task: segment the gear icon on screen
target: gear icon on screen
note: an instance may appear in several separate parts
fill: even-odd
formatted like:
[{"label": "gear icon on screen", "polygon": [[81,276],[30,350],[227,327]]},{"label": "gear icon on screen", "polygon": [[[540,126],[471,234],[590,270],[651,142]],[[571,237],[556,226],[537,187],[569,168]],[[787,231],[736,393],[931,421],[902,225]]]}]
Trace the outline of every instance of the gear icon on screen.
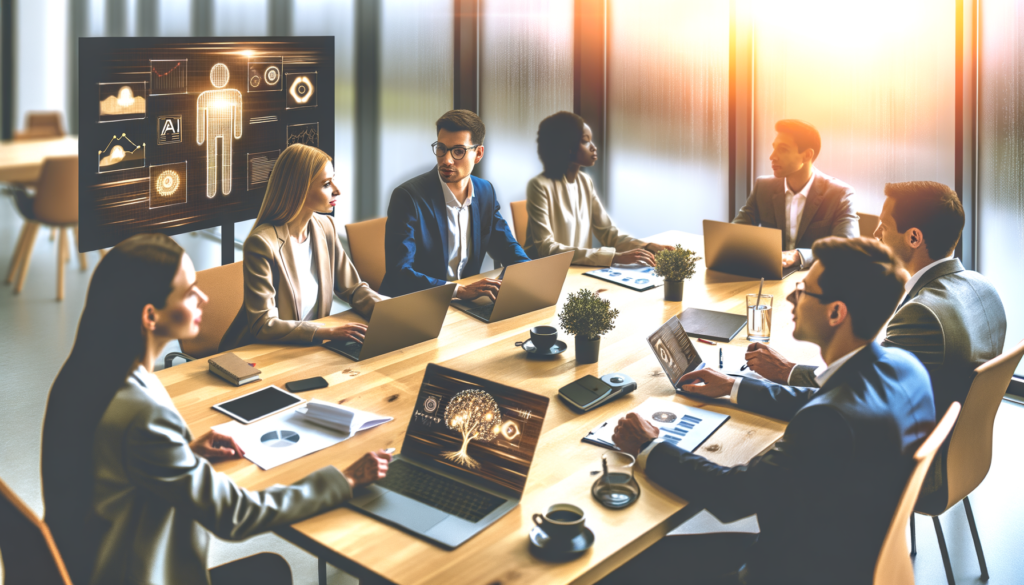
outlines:
[{"label": "gear icon on screen", "polygon": [[254,88],[259,86],[260,82],[260,77],[257,75],[253,75],[250,79],[250,86]]},{"label": "gear icon on screen", "polygon": [[425,400],[423,405],[424,409],[428,414],[433,413],[438,409],[439,403],[436,397],[432,396],[428,396]]},{"label": "gear icon on screen", "polygon": [[264,73],[264,79],[268,85],[276,85],[280,78],[280,74],[279,69],[275,66],[268,66]]},{"label": "gear icon on screen", "polygon": [[299,76],[295,78],[290,87],[289,92],[293,99],[298,104],[304,104],[308,102],[314,93],[313,85],[309,78],[305,76]]}]

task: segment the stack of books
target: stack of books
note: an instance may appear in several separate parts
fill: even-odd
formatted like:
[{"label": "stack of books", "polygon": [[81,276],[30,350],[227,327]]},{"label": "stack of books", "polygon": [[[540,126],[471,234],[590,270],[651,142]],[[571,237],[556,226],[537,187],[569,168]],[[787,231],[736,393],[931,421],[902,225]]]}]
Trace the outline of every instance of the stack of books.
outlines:
[{"label": "stack of books", "polygon": [[260,380],[261,370],[257,369],[231,352],[209,359],[209,371],[214,374],[237,386]]},{"label": "stack of books", "polygon": [[393,417],[387,417],[315,399],[311,399],[303,409],[298,409],[308,420],[317,424],[340,432],[347,435],[366,430],[393,420]]}]

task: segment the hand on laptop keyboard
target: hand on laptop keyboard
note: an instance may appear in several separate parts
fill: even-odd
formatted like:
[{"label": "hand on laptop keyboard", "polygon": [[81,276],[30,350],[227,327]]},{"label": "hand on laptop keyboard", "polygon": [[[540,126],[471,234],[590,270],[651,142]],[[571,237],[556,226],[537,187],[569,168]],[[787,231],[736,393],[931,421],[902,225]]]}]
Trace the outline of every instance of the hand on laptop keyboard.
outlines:
[{"label": "hand on laptop keyboard", "polygon": [[384,450],[377,450],[366,454],[347,468],[341,471],[353,488],[364,486],[385,478],[387,474],[392,455]]},{"label": "hand on laptop keyboard", "polygon": [[500,280],[485,278],[466,285],[460,285],[456,292],[457,298],[468,301],[481,297],[486,297],[493,301],[495,300],[501,284]]},{"label": "hand on laptop keyboard", "polygon": [[319,327],[314,333],[314,339],[318,341],[331,340],[350,340],[362,344],[364,340],[367,329],[367,325],[359,323],[349,323],[334,327]]}]

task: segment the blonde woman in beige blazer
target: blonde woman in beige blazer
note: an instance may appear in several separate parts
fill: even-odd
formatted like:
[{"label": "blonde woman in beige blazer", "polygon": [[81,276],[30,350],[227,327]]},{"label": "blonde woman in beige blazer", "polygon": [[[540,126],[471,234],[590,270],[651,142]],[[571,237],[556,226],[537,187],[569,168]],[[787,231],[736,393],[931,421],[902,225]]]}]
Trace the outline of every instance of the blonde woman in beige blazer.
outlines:
[{"label": "blonde woman in beige blazer", "polygon": [[[597,160],[597,149],[593,143],[591,130],[581,117],[569,112],[559,112],[541,121],[538,133],[538,153],[546,170],[530,181],[527,187],[527,202],[528,218],[525,251],[533,259],[570,251],[574,252],[573,264],[603,266],[640,263],[653,266],[655,252],[672,247],[641,241],[619,230],[608,215],[596,194],[592,180],[580,168],[593,166]],[[602,245],[598,249],[591,246],[592,235]]]},{"label": "blonde woman in beige blazer", "polygon": [[385,477],[390,456],[381,450],[361,456],[341,455],[349,467],[329,465],[289,485],[276,485],[260,491],[244,489],[212,467],[210,460],[240,457],[243,453],[231,438],[212,431],[194,438],[160,380],[152,374],[158,357],[170,340],[194,338],[200,330],[206,295],[197,287],[194,266],[180,246],[163,234],[138,234],[117,245],[99,263],[92,278],[74,345],[50,392],[43,429],[42,474],[46,521],[75,584],[156,584],[291,583],[290,571],[284,559],[265,553],[208,570],[210,534],[229,540],[239,540],[299,521],[338,506],[351,498],[353,489]]},{"label": "blonde woman in beige blazer", "polygon": [[354,323],[333,327],[322,326],[312,321],[329,315],[335,294],[362,315],[369,316],[376,302],[386,298],[373,291],[359,276],[353,264],[342,249],[333,217],[317,214],[332,212],[339,194],[330,157],[318,149],[297,143],[284,150],[275,164],[256,224],[244,243],[244,303],[222,339],[220,350],[224,351],[252,343],[314,344],[324,340],[349,339],[362,343],[367,325]]}]

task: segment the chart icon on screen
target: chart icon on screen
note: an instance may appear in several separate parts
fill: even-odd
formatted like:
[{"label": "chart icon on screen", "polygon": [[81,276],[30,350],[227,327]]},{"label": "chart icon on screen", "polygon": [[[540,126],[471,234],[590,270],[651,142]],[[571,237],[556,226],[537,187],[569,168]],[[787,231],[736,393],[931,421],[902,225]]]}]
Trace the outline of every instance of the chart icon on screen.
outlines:
[{"label": "chart icon on screen", "polygon": [[116,83],[99,83],[99,122],[112,122],[136,119],[144,119],[146,115],[146,82],[121,82]]},{"label": "chart icon on screen", "polygon": [[286,145],[301,144],[317,147],[319,146],[319,127],[318,123],[311,123],[309,124],[297,124],[287,126],[286,133]]},{"label": "chart icon on screen", "polygon": [[187,59],[177,59],[173,60],[150,60],[151,95],[170,95],[187,93]]}]

